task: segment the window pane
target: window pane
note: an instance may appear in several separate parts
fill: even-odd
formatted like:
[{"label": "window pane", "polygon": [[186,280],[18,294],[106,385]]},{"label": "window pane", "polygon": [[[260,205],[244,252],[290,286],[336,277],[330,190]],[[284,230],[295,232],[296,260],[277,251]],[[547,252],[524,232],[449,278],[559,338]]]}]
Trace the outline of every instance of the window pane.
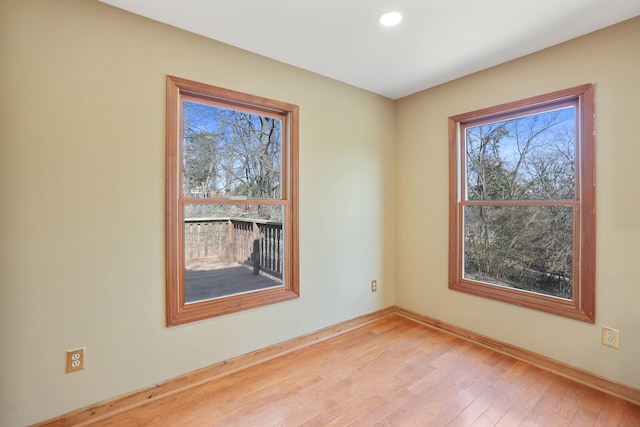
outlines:
[{"label": "window pane", "polygon": [[284,217],[284,205],[214,205],[190,204],[184,206],[184,250],[185,282],[185,302],[189,303],[275,287],[283,285],[284,275],[284,257],[285,251],[283,227]]},{"label": "window pane", "polygon": [[552,200],[573,199],[575,194],[575,106],[535,114],[466,128],[465,136],[466,156],[466,188],[467,200]]},{"label": "window pane", "polygon": [[571,299],[573,286],[573,208],[564,206],[464,206],[464,278],[496,285],[520,289],[567,299]]},{"label": "window pane", "polygon": [[183,197],[191,198],[228,197],[240,196],[250,198],[275,199],[281,198],[282,144],[282,120],[275,118],[189,101],[183,101],[183,142],[182,146],[183,190]]}]

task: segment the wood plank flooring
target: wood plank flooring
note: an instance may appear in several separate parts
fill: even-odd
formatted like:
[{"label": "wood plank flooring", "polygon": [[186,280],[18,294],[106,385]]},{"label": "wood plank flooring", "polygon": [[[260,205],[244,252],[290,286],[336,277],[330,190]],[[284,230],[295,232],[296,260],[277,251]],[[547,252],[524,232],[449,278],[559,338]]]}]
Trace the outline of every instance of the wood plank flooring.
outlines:
[{"label": "wood plank flooring", "polygon": [[278,358],[152,402],[94,424],[98,426],[352,426],[553,426],[640,426],[640,407],[480,346],[396,315],[390,315],[345,334]]}]

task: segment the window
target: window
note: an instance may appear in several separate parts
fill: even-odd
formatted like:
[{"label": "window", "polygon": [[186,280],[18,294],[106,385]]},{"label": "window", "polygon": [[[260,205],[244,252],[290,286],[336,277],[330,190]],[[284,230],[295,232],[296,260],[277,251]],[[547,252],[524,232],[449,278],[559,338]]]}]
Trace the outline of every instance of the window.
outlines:
[{"label": "window", "polygon": [[450,223],[449,288],[593,323],[595,319],[595,230],[594,89],[591,84],[456,116],[449,119],[450,147]]},{"label": "window", "polygon": [[167,325],[174,325],[296,298],[299,294],[298,251],[298,191],[297,182],[298,160],[298,106],[168,76],[167,81],[166,190],[166,261]]}]

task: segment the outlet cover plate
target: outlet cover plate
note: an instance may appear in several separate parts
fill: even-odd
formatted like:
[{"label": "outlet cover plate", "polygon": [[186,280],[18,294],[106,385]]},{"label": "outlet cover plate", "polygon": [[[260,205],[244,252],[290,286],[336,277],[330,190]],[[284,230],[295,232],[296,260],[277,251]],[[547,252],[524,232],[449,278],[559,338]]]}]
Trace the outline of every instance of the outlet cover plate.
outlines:
[{"label": "outlet cover plate", "polygon": [[619,330],[613,328],[607,327],[602,327],[602,344],[614,348],[619,348]]},{"label": "outlet cover plate", "polygon": [[84,365],[85,347],[72,350],[68,350],[66,354],[66,372],[68,373],[78,371],[84,369]]}]

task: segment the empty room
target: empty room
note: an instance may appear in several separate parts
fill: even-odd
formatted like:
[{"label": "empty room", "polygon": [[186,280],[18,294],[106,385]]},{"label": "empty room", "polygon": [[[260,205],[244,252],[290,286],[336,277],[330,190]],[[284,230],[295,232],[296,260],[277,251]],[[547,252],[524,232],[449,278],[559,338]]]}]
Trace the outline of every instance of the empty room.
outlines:
[{"label": "empty room", "polygon": [[369,426],[640,426],[640,280],[632,274],[640,258],[640,180],[635,172],[640,154],[640,0],[493,0],[301,1],[3,0],[0,4],[0,184],[2,199],[0,309],[0,425]]}]

